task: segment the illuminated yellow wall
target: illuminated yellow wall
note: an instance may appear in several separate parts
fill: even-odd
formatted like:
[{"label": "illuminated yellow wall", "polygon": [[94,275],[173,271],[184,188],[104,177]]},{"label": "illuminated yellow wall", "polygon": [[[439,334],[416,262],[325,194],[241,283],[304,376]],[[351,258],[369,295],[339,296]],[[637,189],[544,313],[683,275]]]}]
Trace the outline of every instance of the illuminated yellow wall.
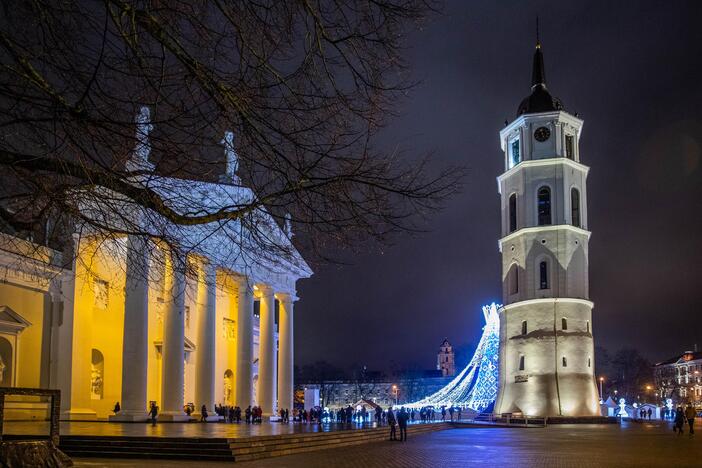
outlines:
[{"label": "illuminated yellow wall", "polygon": [[[42,337],[45,323],[49,325],[50,309],[50,299],[48,294],[17,285],[0,283],[0,305],[6,305],[32,324],[18,335],[18,348],[13,350],[16,355],[17,367],[12,371],[15,375],[15,385],[22,387],[38,387],[43,383],[47,385],[48,368],[42,365],[41,358],[50,352],[48,339],[43,342]],[[2,334],[13,345],[14,337],[9,334]],[[42,380],[42,373],[46,374]]]}]

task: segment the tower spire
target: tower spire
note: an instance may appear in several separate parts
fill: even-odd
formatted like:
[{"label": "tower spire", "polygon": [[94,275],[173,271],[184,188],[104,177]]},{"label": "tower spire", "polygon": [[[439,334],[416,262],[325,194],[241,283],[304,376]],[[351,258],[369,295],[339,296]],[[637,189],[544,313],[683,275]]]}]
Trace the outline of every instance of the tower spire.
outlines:
[{"label": "tower spire", "polygon": [[541,46],[539,30],[539,20],[537,15],[536,22],[536,43],[534,56],[533,60],[532,79],[532,88],[538,85],[545,87],[545,80],[544,63],[543,54],[541,50]]}]

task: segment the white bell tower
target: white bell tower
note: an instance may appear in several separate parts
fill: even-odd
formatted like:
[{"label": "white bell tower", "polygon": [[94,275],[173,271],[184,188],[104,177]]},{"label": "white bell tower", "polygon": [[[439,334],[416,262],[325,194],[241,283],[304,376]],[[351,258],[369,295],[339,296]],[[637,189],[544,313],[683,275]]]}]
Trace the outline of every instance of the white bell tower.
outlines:
[{"label": "white bell tower", "polygon": [[594,350],[592,318],[593,303],[589,300],[588,283],[588,229],[586,181],[589,168],[580,162],[579,143],[583,121],[564,111],[561,102],[550,94],[546,87],[541,46],[537,39],[533,65],[531,94],[520,103],[516,119],[500,132],[501,146],[504,152],[505,172],[498,177],[502,216],[502,236],[498,244],[502,255],[503,307],[500,311],[500,383],[494,413],[520,413],[537,416],[599,416],[598,394],[594,375]]}]

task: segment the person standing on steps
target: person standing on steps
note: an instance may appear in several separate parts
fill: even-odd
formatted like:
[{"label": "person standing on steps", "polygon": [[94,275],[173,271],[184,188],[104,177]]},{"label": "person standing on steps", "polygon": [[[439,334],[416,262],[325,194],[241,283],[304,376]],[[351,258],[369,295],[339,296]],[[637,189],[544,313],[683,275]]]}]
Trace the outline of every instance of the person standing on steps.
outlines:
[{"label": "person standing on steps", "polygon": [[396,420],[395,415],[393,411],[392,406],[390,406],[387,411],[387,420],[388,424],[390,427],[390,441],[394,441],[398,440],[396,436]]},{"label": "person standing on steps", "polygon": [[205,404],[203,404],[201,408],[201,417],[200,421],[203,422],[207,422],[208,412],[207,414],[207,409]]},{"label": "person standing on steps", "polygon": [[397,417],[398,423],[400,430],[400,441],[407,441],[407,427],[408,423],[409,415],[404,406],[399,413]]},{"label": "person standing on steps", "polygon": [[153,425],[155,426],[158,413],[158,407],[155,402],[151,402],[149,414],[152,424]]}]

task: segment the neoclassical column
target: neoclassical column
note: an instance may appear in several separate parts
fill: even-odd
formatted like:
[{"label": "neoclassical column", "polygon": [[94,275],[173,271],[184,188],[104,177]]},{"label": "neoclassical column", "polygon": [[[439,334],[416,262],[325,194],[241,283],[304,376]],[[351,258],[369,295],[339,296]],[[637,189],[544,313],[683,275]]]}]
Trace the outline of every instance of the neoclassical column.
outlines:
[{"label": "neoclassical column", "polygon": [[90,238],[82,238],[74,233],[74,256],[71,273],[62,285],[62,291],[65,298],[61,323],[59,327],[59,346],[60,352],[59,369],[57,377],[62,394],[61,402],[62,412],[61,419],[78,420],[96,420],[96,412],[91,408],[90,389],[91,352],[92,338],[92,322],[93,296],[84,291],[92,291],[90,266],[97,250],[98,241]]},{"label": "neoclassical column", "polygon": [[195,397],[196,413],[200,413],[202,405],[206,406],[209,415],[208,419],[217,420],[218,416],[214,413],[215,387],[215,366],[216,292],[216,268],[210,263],[204,260],[200,264],[198,270],[197,303],[197,314],[198,318],[197,329],[197,339],[195,355],[196,375],[195,380]]},{"label": "neoclassical column", "polygon": [[259,342],[259,367],[257,395],[258,404],[261,408],[264,416],[269,417],[275,415],[275,374],[276,368],[275,364],[276,360],[275,325],[275,301],[273,289],[268,286],[258,286],[261,292],[260,311]]},{"label": "neoclassical column", "polygon": [[174,253],[166,253],[165,258],[165,278],[168,297],[164,313],[163,328],[162,361],[161,411],[159,416],[159,420],[174,421],[180,421],[189,419],[183,411],[184,369],[184,320],[185,298],[185,262]]},{"label": "neoclassical column", "polygon": [[253,312],[254,302],[252,286],[244,276],[236,277],[237,287],[237,317],[236,340],[236,359],[237,365],[235,379],[235,404],[240,407],[242,411],[252,404],[253,386],[253,375],[252,371],[253,357]]},{"label": "neoclassical column", "polygon": [[148,352],[148,260],[147,239],[140,236],[129,235],[127,239],[126,272],[125,289],[122,375],[121,412],[108,418],[112,421],[145,421],[147,417],[147,374]]},{"label": "neoclassical column", "polygon": [[293,300],[291,295],[287,294],[278,294],[277,297],[279,304],[279,337],[278,342],[279,346],[278,377],[277,389],[278,395],[278,408],[292,410],[293,406],[293,382],[294,360],[293,311]]}]

